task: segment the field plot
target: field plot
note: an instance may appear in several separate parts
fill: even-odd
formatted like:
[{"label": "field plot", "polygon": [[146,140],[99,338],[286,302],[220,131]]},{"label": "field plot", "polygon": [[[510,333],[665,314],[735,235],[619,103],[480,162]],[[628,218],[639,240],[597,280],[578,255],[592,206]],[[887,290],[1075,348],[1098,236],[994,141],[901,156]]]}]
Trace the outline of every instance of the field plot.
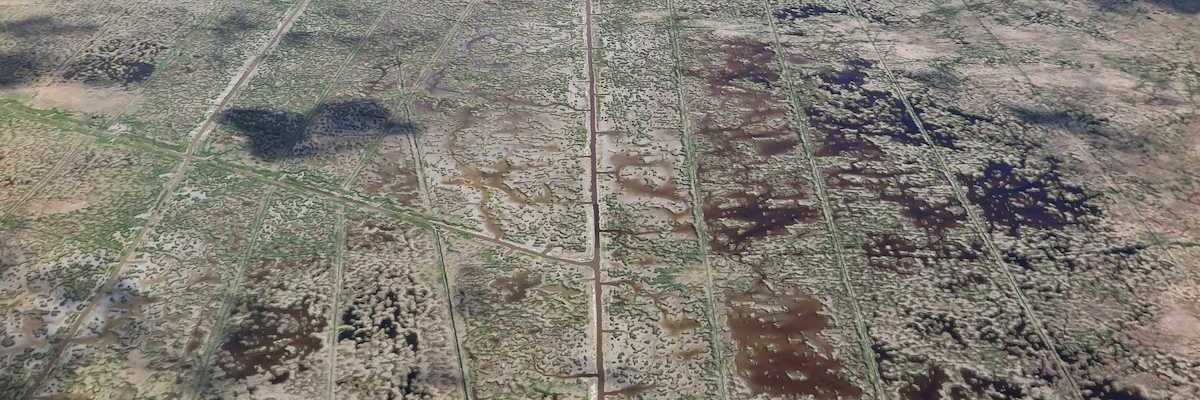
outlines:
[{"label": "field plot", "polygon": [[262,215],[257,235],[239,267],[241,275],[234,278],[222,301],[220,314],[215,315],[217,326],[200,351],[197,375],[204,398],[266,398],[282,396],[317,397],[325,394],[331,369],[327,352],[334,282],[333,276],[335,259],[334,234],[335,211],[333,207],[299,195],[282,193],[272,199]]},{"label": "field plot", "polygon": [[843,277],[846,267],[825,220],[823,198],[800,140],[798,120],[789,112],[792,100],[768,30],[762,28],[767,16],[760,4],[745,2],[718,11],[738,14],[722,18],[693,3],[680,2],[678,32],[680,91],[686,106],[687,130],[696,143],[696,169],[714,284],[714,304],[725,325],[724,338],[727,398],[759,398],[813,396],[820,398],[855,397],[872,392],[873,373],[865,356],[858,306]]},{"label": "field plot", "polygon": [[[92,35],[52,70],[44,74],[27,91],[34,105],[40,107],[53,107],[77,111],[90,115],[98,125],[109,123],[139,101],[141,88],[148,84],[157,71],[168,66],[178,54],[176,47],[183,38],[204,19],[211,17],[215,4],[209,0],[163,3],[138,1],[117,3],[112,6],[112,15],[99,15],[107,18],[93,25],[78,25],[95,27]],[[24,24],[49,29],[71,30],[71,22],[61,22],[68,14],[37,20],[22,20]],[[83,8],[76,4],[72,13],[84,14]]]},{"label": "field plot", "polygon": [[468,389],[472,398],[544,398],[585,399],[593,380],[595,364],[589,317],[590,284],[584,282],[586,267],[559,263],[515,253],[499,247],[473,243],[450,235],[444,239],[444,263],[459,320],[458,334],[462,343],[463,365],[468,375]]},{"label": "field plot", "polygon": [[[1158,7],[1119,6],[1098,9],[1087,2],[1072,1],[1059,4],[1019,2],[1004,10],[973,2],[936,13],[939,24],[951,26],[944,30],[901,23],[891,24],[884,35],[896,37],[896,43],[881,48],[902,67],[901,76],[927,78],[937,75],[924,73],[957,63],[957,68],[943,68],[943,80],[956,86],[935,85],[935,93],[967,108],[993,108],[995,113],[1017,119],[1028,138],[1069,151],[1072,157],[1056,154],[1085,186],[1118,191],[1121,200],[1136,203],[1138,207],[1106,207],[1129,230],[1150,230],[1159,235],[1195,240],[1195,219],[1179,217],[1196,211],[1192,195],[1197,191],[1194,177],[1181,172],[1195,162],[1196,125],[1192,117],[1196,111],[1197,81],[1195,44],[1182,38],[1194,31],[1194,17],[1169,13]],[[1136,19],[1159,21],[1151,24],[1131,24]],[[914,44],[918,40],[939,45],[925,47]],[[922,9],[911,9],[912,16],[922,15]],[[1028,41],[1028,37],[1045,37],[1045,41]],[[971,44],[954,44],[957,37]],[[925,84],[918,79],[908,85]],[[1137,227],[1140,218],[1147,226]]]},{"label": "field plot", "polygon": [[692,161],[686,148],[678,95],[673,79],[676,71],[669,20],[638,20],[645,15],[666,15],[670,11],[664,2],[598,2],[594,29],[599,50],[595,52],[598,99],[597,159],[598,183],[600,188],[603,288],[606,391],[613,396],[703,398],[720,391],[722,374],[716,348],[710,281],[695,218],[699,212],[692,199]]},{"label": "field plot", "polygon": [[414,94],[411,119],[422,128],[417,137],[433,212],[495,237],[569,255],[584,253],[587,244],[588,208],[585,204],[586,144],[583,110],[582,19],[579,2],[557,0],[546,2],[517,2],[501,4],[482,1],[464,10],[461,25],[447,41],[445,62],[432,70]]},{"label": "field plot", "polygon": [[387,99],[341,98],[329,94],[341,88],[343,67],[369,60],[373,54],[360,52],[382,21],[386,20],[394,1],[355,2],[335,2],[313,3],[284,36],[277,49],[262,63],[237,100],[220,111],[220,127],[208,152],[263,169],[284,171],[293,175],[305,175],[303,179],[324,184],[336,184],[340,175],[337,167],[350,168],[361,146],[373,135],[400,132],[399,123],[388,108]]},{"label": "field plot", "polygon": [[[821,173],[848,264],[858,266],[850,275],[863,306],[864,317],[871,327],[873,351],[884,393],[915,398],[926,392],[946,389],[961,396],[998,390],[984,385],[956,387],[948,374],[960,374],[966,379],[995,381],[997,376],[1026,382],[1027,387],[1016,388],[1025,396],[1055,397],[1063,395],[1056,382],[1037,375],[1053,364],[1055,355],[1044,350],[1033,317],[1026,315],[1016,294],[1010,290],[1006,276],[989,260],[953,187],[938,170],[928,144],[899,99],[873,78],[884,75],[865,51],[842,56],[829,50],[832,43],[854,42],[856,38],[824,37],[816,40],[783,40],[790,77],[801,83],[812,153]],[[938,111],[946,115],[938,127],[956,127],[962,131],[1000,128],[954,109]],[[939,136],[946,128],[929,133],[936,146],[966,147],[954,138]],[[780,27],[785,29],[793,23],[785,18]]]},{"label": "field plot", "polygon": [[13,116],[14,112],[21,112],[22,107],[14,102],[0,103],[0,120],[2,124],[0,140],[5,150],[5,154],[0,160],[0,176],[4,183],[0,188],[0,216],[6,216],[16,208],[22,207],[23,200],[36,192],[36,188],[47,183],[47,177],[57,173],[58,167],[84,138],[66,134],[47,125],[33,122]]},{"label": "field plot", "polygon": [[[922,25],[899,11],[914,12],[913,7],[830,8],[830,12],[799,19],[785,18],[797,33],[814,24],[862,27],[848,39],[824,34],[819,41],[865,43],[840,65],[820,65],[798,38],[784,41],[800,48],[789,50],[799,69],[813,70],[806,82],[818,82],[812,94],[837,100],[814,99],[810,117],[815,130],[834,129],[826,138],[859,140],[849,162],[830,162],[830,174],[838,174],[834,184],[857,190],[884,190],[874,204],[896,198],[924,222],[940,222],[939,234],[919,240],[868,233],[863,239],[865,257],[884,261],[866,265],[905,269],[901,275],[923,274],[931,263],[976,271],[976,283],[946,281],[937,285],[995,311],[954,315],[962,306],[947,311],[936,306],[913,314],[922,334],[944,336],[974,349],[996,348],[1035,361],[1022,367],[997,361],[999,378],[981,378],[989,372],[965,369],[946,371],[929,357],[916,357],[901,347],[889,351],[880,367],[885,380],[918,370],[910,390],[944,390],[952,394],[997,391],[972,382],[1003,382],[1008,374],[1024,384],[1005,383],[1008,398],[1048,396],[1106,398],[1113,396],[1177,396],[1194,391],[1178,378],[1195,372],[1169,361],[1160,364],[1123,360],[1172,358],[1139,336],[1161,329],[1158,319],[1171,315],[1160,302],[1174,290],[1167,283],[1195,276],[1156,256],[1138,256],[1148,245],[1124,223],[1110,219],[1103,210],[1122,208],[1119,192],[1105,202],[1101,193],[1116,189],[1077,171],[1097,171],[1093,151],[1066,144],[1071,132],[1055,132],[1044,125],[1072,126],[1045,109],[1046,101],[1019,89],[1033,75],[1010,65],[992,66],[1010,61],[1004,54],[1019,54],[1023,57],[1051,57],[1043,51],[1007,51],[970,17],[942,32],[943,24]],[[897,167],[874,168],[881,155],[885,161],[901,161],[906,157],[889,154],[889,147],[912,146],[913,163],[929,177],[941,176],[939,201],[912,208],[913,201],[895,197],[933,189],[914,180],[914,174]],[[1087,63],[1094,53],[1054,52],[1054,63]],[[943,4],[920,16],[931,19],[970,11]],[[828,118],[828,103],[840,108],[853,104],[853,118]],[[1104,122],[1113,135],[1124,132],[1122,141],[1136,136],[1135,130]],[[890,146],[862,140],[880,133],[888,135]],[[878,114],[869,130],[856,123],[859,117]],[[1099,90],[1122,90],[1111,83],[1095,82]],[[989,63],[971,57],[996,57]],[[1128,94],[1106,99],[1128,99]],[[1069,28],[1062,37],[1071,41]]]},{"label": "field plot", "polygon": [[108,28],[106,24],[125,14],[128,9],[120,2],[106,1],[70,2],[66,5],[48,1],[28,1],[15,4],[4,4],[4,15],[0,19],[0,61],[0,65],[6,73],[0,80],[0,90],[8,94],[21,91],[43,79],[54,78],[73,57]]},{"label": "field plot", "polygon": [[[347,186],[384,203],[407,206],[419,205],[416,163],[411,150],[412,137],[422,130],[408,119],[409,93],[419,76],[438,62],[438,43],[454,34],[444,28],[455,23],[464,4],[449,2],[436,5],[403,1],[352,2],[315,3],[287,34],[273,55],[263,63],[238,100],[220,112],[220,127],[207,153],[261,170],[283,173],[291,179],[330,189]],[[424,12],[408,14],[398,11],[417,9]]]},{"label": "field plot", "polygon": [[1174,400],[1200,397],[1200,105],[1200,6],[1182,0],[516,0],[50,1],[0,0],[0,399],[389,399]]},{"label": "field plot", "polygon": [[213,333],[215,319],[219,312],[222,293],[231,289],[243,260],[243,251],[252,241],[256,213],[264,206],[254,181],[234,177],[221,170],[205,168],[193,171],[181,190],[172,196],[162,221],[150,240],[137,250],[139,258],[102,289],[99,303],[86,318],[81,330],[71,343],[58,369],[41,394],[97,398],[150,398],[193,394],[194,373],[200,348]]},{"label": "field plot", "polygon": [[[1165,328],[1161,321],[1172,316],[1180,287],[1195,287],[1195,274],[1172,259],[1172,246],[1151,237],[1164,234],[1178,243],[1193,240],[1154,222],[1176,219],[1169,214],[1187,206],[1166,207],[1142,186],[1147,178],[1158,187],[1187,194],[1192,184],[1173,170],[1167,148],[1194,143],[1196,134],[1185,117],[1196,110],[1184,87],[1167,84],[1155,95],[1166,103],[1158,106],[1138,81],[1143,79],[1120,58],[1138,56],[1127,48],[1117,57],[1120,42],[1113,39],[1102,45],[1084,34],[1102,37],[1115,30],[1101,22],[1108,17],[1087,18],[1044,5],[1013,9],[1019,16],[1042,15],[1051,20],[1030,25],[1059,27],[1041,32],[1050,48],[1010,47],[998,33],[989,44],[1011,54],[1028,54],[1028,59],[1002,58],[1002,66],[1018,86],[987,85],[989,74],[962,71],[966,96],[923,91],[920,84],[898,76],[894,82],[913,94],[915,111],[927,130],[960,140],[963,148],[944,148],[946,173],[960,182],[961,192],[976,212],[972,224],[992,237],[984,246],[992,259],[1002,259],[1032,310],[1045,321],[1046,343],[1057,343],[1057,354],[1071,374],[1067,378],[1083,396],[1194,396],[1194,368],[1177,362],[1178,352],[1157,343]],[[979,99],[980,95],[1002,100],[979,114],[971,129],[953,129],[956,117],[939,112],[935,108],[965,108]],[[982,27],[996,33],[1021,29],[982,19]],[[1086,44],[1082,50],[1052,47],[1060,40]],[[1146,165],[1134,180],[1108,171],[1138,170],[1138,164]],[[1168,76],[1185,73],[1166,64],[1157,72]],[[1088,104],[1084,110],[1067,110],[1075,100]],[[1050,82],[1087,82],[1084,87],[1072,87]],[[1077,79],[1057,79],[1049,76],[1074,74]],[[1138,214],[1147,215],[1152,224],[1144,224]],[[1147,41],[1148,48],[1170,47]],[[1126,165],[1120,162],[1133,158],[1144,160]],[[1195,223],[1187,218],[1173,227]],[[985,13],[999,19],[1002,12]],[[1084,73],[1096,80],[1082,79]]]},{"label": "field plot", "polygon": [[[3,313],[2,338],[4,344],[2,390],[4,397],[14,397],[42,378],[37,375],[53,366],[55,354],[67,343],[78,320],[77,312],[86,307],[111,268],[118,262],[129,239],[134,236],[144,222],[141,218],[161,186],[161,176],[168,168],[166,161],[149,154],[138,154],[87,138],[81,146],[78,156],[63,165],[58,174],[50,171],[34,176],[38,183],[29,188],[24,199],[8,203],[3,222],[3,299],[0,309]],[[54,141],[68,135],[48,126],[39,126],[27,120],[20,129],[34,132],[42,129],[51,135],[40,146],[53,146]]]},{"label": "field plot", "polygon": [[[4,24],[3,34],[14,38],[12,55],[5,60],[13,63],[13,73],[5,84],[38,107],[54,107],[83,113],[93,119],[94,124],[106,126],[122,117],[136,118],[142,106],[159,107],[172,106],[185,113],[194,112],[179,101],[185,97],[165,98],[160,84],[152,84],[166,69],[178,73],[171,66],[180,66],[184,73],[194,72],[199,59],[208,55],[195,53],[194,42],[214,29],[226,29],[231,21],[229,4],[208,0],[182,2],[69,2],[65,5],[24,6],[32,10]],[[158,117],[165,117],[161,108],[152,113]],[[236,38],[219,32],[215,36],[225,36],[226,41]],[[181,89],[176,84],[169,84],[172,90]],[[186,96],[195,96],[201,93],[180,93]],[[127,129],[129,125],[121,124],[118,130]],[[213,96],[202,96],[201,101]]]},{"label": "field plot", "polygon": [[342,398],[359,399],[384,398],[464,398],[464,378],[460,363],[460,344],[451,317],[443,272],[432,231],[405,224],[400,224],[378,215],[356,213],[347,217],[343,267],[344,284],[338,299],[334,389]]},{"label": "field plot", "polygon": [[268,43],[284,18],[305,2],[272,1],[268,2],[221,2],[212,4],[209,13],[195,22],[196,26],[185,30],[186,34],[179,38],[160,72],[141,88],[137,99],[120,116],[115,124],[109,128],[116,132],[133,132],[180,148],[184,147],[212,109],[217,99],[227,95],[247,72],[248,63],[264,44]]},{"label": "field plot", "polygon": [[428,206],[422,188],[430,184],[425,175],[419,138],[430,128],[413,121],[413,105],[425,86],[424,82],[445,66],[446,59],[454,50],[464,17],[477,10],[476,2],[464,0],[431,2],[398,1],[393,11],[382,21],[374,40],[360,50],[360,61],[346,66],[347,82],[331,94],[346,99],[360,97],[381,99],[392,115],[393,131],[371,139],[353,162],[341,165],[342,187],[354,193],[384,204],[413,207]]}]

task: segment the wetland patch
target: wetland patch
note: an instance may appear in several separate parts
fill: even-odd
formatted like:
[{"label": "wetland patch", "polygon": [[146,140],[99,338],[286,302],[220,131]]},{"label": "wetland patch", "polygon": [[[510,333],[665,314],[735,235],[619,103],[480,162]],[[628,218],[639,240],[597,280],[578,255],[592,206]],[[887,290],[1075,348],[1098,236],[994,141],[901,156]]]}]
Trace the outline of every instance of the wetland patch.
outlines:
[{"label": "wetland patch", "polygon": [[737,193],[727,193],[719,201],[710,197],[706,202],[703,211],[704,218],[712,233],[711,244],[712,250],[718,253],[739,253],[747,251],[753,239],[785,233],[789,226],[807,222],[814,223],[820,215],[820,211],[813,206],[799,203],[799,199],[808,197],[802,194],[789,196],[777,194],[771,186],[764,186],[760,190]]},{"label": "wetland patch", "polygon": [[1101,210],[1089,202],[1091,196],[1080,187],[1064,182],[1059,172],[1059,161],[1047,158],[1042,165],[1034,165],[1023,160],[1016,165],[1001,161],[989,161],[977,176],[964,176],[960,178],[968,187],[967,198],[983,211],[982,215],[988,222],[993,230],[1000,230],[1014,237],[1019,237],[1024,229],[1036,229],[1059,230],[1069,226],[1083,224],[1091,217],[1101,215]]},{"label": "wetland patch", "polygon": [[[749,251],[753,241],[769,236],[785,234],[789,226],[805,222],[814,222],[820,211],[807,203],[809,191],[802,178],[780,183],[759,172],[776,160],[784,161],[794,154],[799,143],[797,133],[789,124],[789,108],[786,97],[776,91],[776,81],[781,77],[777,69],[776,54],[768,44],[748,38],[735,38],[704,45],[713,54],[704,67],[684,71],[687,75],[703,79],[709,92],[720,101],[721,112],[708,112],[697,122],[697,134],[703,142],[698,168],[704,183],[722,182],[726,188],[706,198],[703,207],[704,218],[711,230],[711,249],[718,253],[740,253]],[[796,176],[807,176],[803,170],[794,170]]]},{"label": "wetland patch", "polygon": [[744,381],[753,393],[774,396],[791,396],[828,400],[860,397],[864,392],[842,375],[845,365],[833,357],[833,347],[821,334],[830,324],[829,318],[823,313],[824,304],[811,296],[794,293],[775,293],[764,284],[758,283],[750,291],[731,296],[727,322],[736,345],[735,362],[737,375]]}]

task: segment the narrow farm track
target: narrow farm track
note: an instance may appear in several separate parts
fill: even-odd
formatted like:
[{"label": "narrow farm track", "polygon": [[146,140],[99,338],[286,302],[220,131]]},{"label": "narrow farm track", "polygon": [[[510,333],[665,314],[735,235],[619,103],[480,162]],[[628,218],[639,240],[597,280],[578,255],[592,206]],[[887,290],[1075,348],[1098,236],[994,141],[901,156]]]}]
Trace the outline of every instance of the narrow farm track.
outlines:
[{"label": "narrow farm track", "polygon": [[77,336],[80,328],[103,298],[103,293],[117,283],[121,272],[138,258],[137,250],[143,245],[162,218],[163,206],[184,181],[195,154],[202,146],[215,126],[220,112],[239,92],[249,80],[258,66],[273,50],[312,0],[303,0],[285,13],[267,42],[249,58],[231,84],[219,98],[204,120],[192,133],[193,138],[172,171],[168,180],[148,211],[145,225],[141,227],[135,239],[127,245],[120,260],[106,271],[98,286],[92,291],[86,306],[71,318],[71,322],[62,335],[56,335],[57,343],[51,351],[47,367],[23,388],[22,398],[31,398],[36,395],[49,377],[53,374],[72,339]]},{"label": "narrow farm track", "polygon": [[219,310],[211,332],[195,365],[193,366],[194,376],[191,382],[191,391],[185,394],[195,398],[202,396],[204,386],[208,383],[210,376],[209,366],[227,327],[229,318],[233,307],[242,290],[242,284],[249,259],[257,249],[262,234],[265,216],[275,191],[275,187],[269,187],[258,202],[253,222],[250,228],[250,239],[240,255],[236,265],[233,281],[224,286]]},{"label": "narrow farm track", "polygon": [[[479,0],[472,0],[462,11],[442,38],[434,53],[425,62],[412,82],[397,88],[401,94],[400,99],[404,115],[411,118],[414,99],[413,95],[421,83],[426,81],[432,72],[433,67],[443,56],[450,43],[457,34],[462,25],[468,17],[472,15],[479,4]],[[351,169],[351,173],[346,177],[342,187],[343,191],[351,188],[366,163],[375,155],[375,151],[382,137],[372,139]],[[413,156],[418,163],[419,185],[427,185],[424,177],[425,169],[423,159],[420,154],[420,147],[413,135],[409,135],[411,146],[414,152]],[[426,207],[432,207],[431,195],[427,188],[421,188],[422,196],[426,203]]]},{"label": "narrow farm track", "polygon": [[[469,368],[462,347],[462,339],[459,334],[458,321],[449,280],[449,276],[444,259],[444,249],[441,232],[437,226],[430,226],[429,230],[433,237],[438,269],[440,273],[442,290],[446,297],[447,312],[450,320],[450,329],[458,368],[461,375],[461,388],[464,399],[471,399]],[[440,61],[454,38],[467,18],[473,14],[478,6],[479,0],[472,0],[459,14],[450,28],[443,36],[434,52],[423,64],[413,82],[407,85],[401,82],[399,87],[402,115],[411,118],[414,93],[422,82],[428,79],[435,65]],[[419,143],[415,135],[408,135],[408,142],[415,162],[419,190],[425,211],[432,212],[433,206],[432,192],[428,187],[424,158],[422,157]],[[350,191],[367,163],[375,154],[382,137],[373,138],[352,167],[340,187],[343,193]],[[329,400],[335,399],[333,371],[331,371]],[[344,233],[344,218],[339,225],[339,229]],[[331,363],[331,368],[336,368],[335,364]]]},{"label": "narrow farm track", "polygon": [[587,127],[590,164],[589,181],[592,218],[592,258],[590,264],[593,275],[593,291],[595,350],[596,376],[596,400],[602,400],[606,397],[605,384],[606,375],[605,370],[603,337],[604,333],[603,281],[601,231],[598,174],[599,160],[597,152],[597,110],[595,72],[593,61],[593,31],[592,27],[593,5],[591,0],[584,0],[584,50],[587,87],[586,95],[588,103],[587,120]]},{"label": "narrow farm track", "polygon": [[33,198],[40,194],[48,184],[61,176],[67,166],[73,162],[78,155],[80,151],[89,140],[86,138],[79,138],[68,145],[69,147],[66,153],[41,177],[37,180],[31,188],[11,203],[0,210],[0,221],[15,213]]},{"label": "narrow farm track", "polygon": [[729,398],[729,390],[727,386],[729,377],[722,336],[724,327],[716,312],[717,303],[715,299],[715,282],[710,258],[709,235],[703,213],[703,197],[700,188],[698,158],[694,134],[689,117],[688,104],[683,87],[683,55],[680,43],[680,28],[678,22],[678,11],[674,0],[665,0],[670,14],[668,31],[674,65],[673,70],[674,85],[685,154],[687,178],[690,189],[689,195],[693,225],[696,232],[698,246],[700,251],[705,281],[704,287],[707,306],[706,318],[709,325],[709,339],[712,344],[713,356],[717,371],[717,383],[720,399],[724,400]]},{"label": "narrow farm track", "polygon": [[[445,252],[441,230],[436,226],[432,226],[430,231],[433,235],[436,259],[441,278],[442,290],[446,297],[446,303],[458,369],[461,375],[460,383],[464,399],[470,400],[472,396],[470,372],[462,346],[463,341],[459,332],[459,319],[453,299],[453,294],[445,261]],[[433,70],[433,66],[442,59],[449,45],[469,16],[473,15],[479,4],[479,0],[472,0],[462,11],[448,32],[444,35],[435,52],[422,66],[413,82],[397,89],[402,91],[403,111],[405,116],[411,118],[413,104],[415,100],[414,94],[420,84],[428,79]],[[433,193],[428,186],[426,165],[418,139],[415,135],[409,135],[408,140],[417,168],[418,187],[423,202],[423,206],[427,213],[432,213],[434,209]],[[369,158],[373,156],[378,144],[377,139],[367,148],[355,167],[344,188],[348,189],[351,183],[359,174]]]},{"label": "narrow farm track", "polygon": [[472,399],[472,394],[470,377],[465,354],[462,350],[462,340],[459,333],[459,321],[456,315],[453,300],[454,295],[449,284],[449,274],[446,267],[444,245],[441,236],[441,232],[435,228],[429,229],[434,236],[434,241],[436,261],[440,272],[443,293],[445,294],[450,318],[450,328],[454,346],[458,367],[462,375],[461,384],[461,389],[463,393],[463,398],[468,400]]},{"label": "narrow farm track", "polygon": [[[344,284],[346,235],[346,204],[339,204],[334,229],[334,238],[333,281],[331,285],[331,301],[330,314],[327,321],[329,328],[326,341],[329,370],[327,374],[326,391],[326,398],[330,400],[336,399],[337,357],[337,339],[339,324],[341,290]],[[381,23],[400,2],[394,1],[374,19],[363,36],[347,56],[339,64],[333,75],[314,101],[304,119],[310,122],[315,116],[315,111],[339,85],[341,76],[349,65],[355,60],[360,52],[369,42]],[[356,174],[352,174],[340,188],[344,190],[351,185]],[[306,129],[313,125],[305,123]]]},{"label": "narrow farm track", "polygon": [[[1079,153],[1090,168],[1100,172],[1102,178],[1111,191],[1116,194],[1122,204],[1136,217],[1144,232],[1149,233],[1153,232],[1141,209],[1134,204],[1116,182],[1108,166],[1101,161],[1101,157],[1111,158],[1102,150],[1085,143],[1078,146]],[[965,10],[974,17],[980,26],[1000,49],[1005,64],[1010,66],[1017,71],[1020,77],[1021,83],[1038,103],[1043,111],[1053,111],[1051,105],[1055,103],[1052,99],[1045,95],[1041,87],[1034,83],[1030,76],[1011,53],[1009,46],[1004,43],[972,8],[972,4],[965,0],[961,0]],[[1176,265],[1183,265],[1169,246],[1161,246],[1169,261]],[[1128,48],[1133,46],[1117,41]],[[1157,58],[1163,60],[1161,56],[1151,52]]]},{"label": "narrow farm track", "polygon": [[454,224],[447,222],[436,216],[409,210],[398,209],[367,202],[343,193],[272,178],[239,165],[222,162],[209,161],[213,166],[233,172],[245,177],[258,179],[265,184],[278,186],[297,192],[321,197],[330,202],[354,206],[360,209],[393,216],[399,219],[467,237],[477,241],[499,246],[530,256],[568,265],[589,266],[590,262],[559,257],[550,255],[540,250],[529,248],[519,244],[503,240],[499,240],[489,235],[463,228]]},{"label": "narrow farm track", "polygon": [[[426,226],[435,227],[448,233],[453,233],[481,242],[503,247],[525,255],[568,265],[585,266],[591,265],[588,261],[572,259],[550,255],[543,250],[531,248],[521,244],[496,238],[449,222],[439,216],[413,210],[382,205],[365,201],[351,194],[313,186],[285,179],[280,180],[273,176],[232,162],[209,159],[197,159],[197,161],[216,168],[220,168],[246,178],[254,179],[264,184],[278,187],[297,193],[302,193],[321,197],[327,201],[377,213],[388,215],[401,220]],[[164,158],[182,159],[184,153],[165,145],[134,135],[126,135],[115,139],[111,144],[132,150],[153,152]],[[63,127],[66,132],[91,138],[107,137],[105,133],[81,124]],[[23,114],[23,118],[44,121],[42,117],[16,110],[9,106],[5,110]]]},{"label": "narrow farm track", "polygon": [[337,345],[337,341],[339,326],[340,305],[339,301],[344,280],[345,267],[346,235],[346,205],[339,205],[336,214],[334,240],[334,257],[332,262],[333,274],[330,313],[328,321],[329,331],[327,339],[329,369],[328,374],[326,399],[331,400],[336,399]]},{"label": "narrow farm track", "polygon": [[798,95],[798,90],[794,77],[789,68],[773,14],[769,4],[764,1],[763,6],[764,17],[768,24],[776,54],[776,61],[780,71],[780,78],[784,85],[800,146],[808,166],[813,188],[821,209],[827,240],[832,249],[833,255],[838,268],[841,284],[851,308],[857,342],[864,363],[865,373],[872,388],[873,396],[876,400],[888,398],[883,389],[873,347],[874,343],[870,336],[851,277],[839,228],[836,222],[826,189],[822,171],[816,162],[813,147],[808,118],[804,111],[805,106]]},{"label": "narrow farm track", "polygon": [[[343,61],[339,63],[338,67],[330,78],[327,84],[320,93],[314,103],[314,106],[320,104],[325,101],[338,85],[341,77],[346,68],[356,59],[360,51],[367,45],[382,21],[392,10],[399,2],[393,1],[391,6],[381,12],[372,22],[362,37]],[[312,117],[311,111],[308,116],[309,121]]]},{"label": "narrow farm track", "polygon": [[1025,317],[1029,319],[1038,337],[1048,349],[1058,371],[1063,377],[1070,391],[1071,398],[1080,400],[1084,398],[1078,384],[1064,360],[1060,357],[1056,344],[1047,332],[1041,319],[1033,309],[994,242],[985,224],[971,205],[958,181],[951,173],[947,161],[936,143],[926,129],[920,117],[912,106],[906,91],[900,86],[882,51],[879,47],[876,35],[871,32],[868,24],[853,0],[844,0],[846,8],[868,36],[869,42],[879,58],[879,65],[887,80],[891,90],[903,104],[906,112],[913,120],[936,164],[937,173],[943,176],[951,188],[958,203],[964,208],[969,223],[984,246],[989,260],[993,267],[1004,276],[1007,289],[1020,306]]}]

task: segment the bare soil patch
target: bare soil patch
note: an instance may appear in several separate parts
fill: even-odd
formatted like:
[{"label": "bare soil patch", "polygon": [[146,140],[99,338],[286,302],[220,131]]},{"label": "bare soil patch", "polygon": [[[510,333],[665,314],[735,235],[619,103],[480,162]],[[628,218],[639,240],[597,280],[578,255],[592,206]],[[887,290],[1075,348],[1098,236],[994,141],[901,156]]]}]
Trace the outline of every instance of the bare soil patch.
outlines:
[{"label": "bare soil patch", "polygon": [[25,92],[32,96],[31,105],[38,108],[54,108],[87,113],[112,115],[120,112],[131,103],[140,100],[140,96],[125,90],[115,87],[95,87],[73,82],[62,82],[49,85],[25,89]]}]

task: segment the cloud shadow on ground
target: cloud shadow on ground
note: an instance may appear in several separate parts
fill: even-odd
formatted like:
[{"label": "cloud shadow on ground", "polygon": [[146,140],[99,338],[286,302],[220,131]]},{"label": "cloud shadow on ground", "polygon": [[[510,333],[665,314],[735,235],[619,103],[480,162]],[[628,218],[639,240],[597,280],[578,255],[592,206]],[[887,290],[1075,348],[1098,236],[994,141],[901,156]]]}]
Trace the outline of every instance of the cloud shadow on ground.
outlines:
[{"label": "cloud shadow on ground", "polygon": [[249,152],[257,158],[269,161],[309,157],[319,152],[334,151],[312,143],[319,140],[360,138],[408,134],[416,131],[415,124],[396,118],[388,108],[379,101],[371,99],[352,99],[343,101],[320,103],[308,113],[300,113],[257,108],[232,108],[221,113],[219,123],[247,138]]}]

